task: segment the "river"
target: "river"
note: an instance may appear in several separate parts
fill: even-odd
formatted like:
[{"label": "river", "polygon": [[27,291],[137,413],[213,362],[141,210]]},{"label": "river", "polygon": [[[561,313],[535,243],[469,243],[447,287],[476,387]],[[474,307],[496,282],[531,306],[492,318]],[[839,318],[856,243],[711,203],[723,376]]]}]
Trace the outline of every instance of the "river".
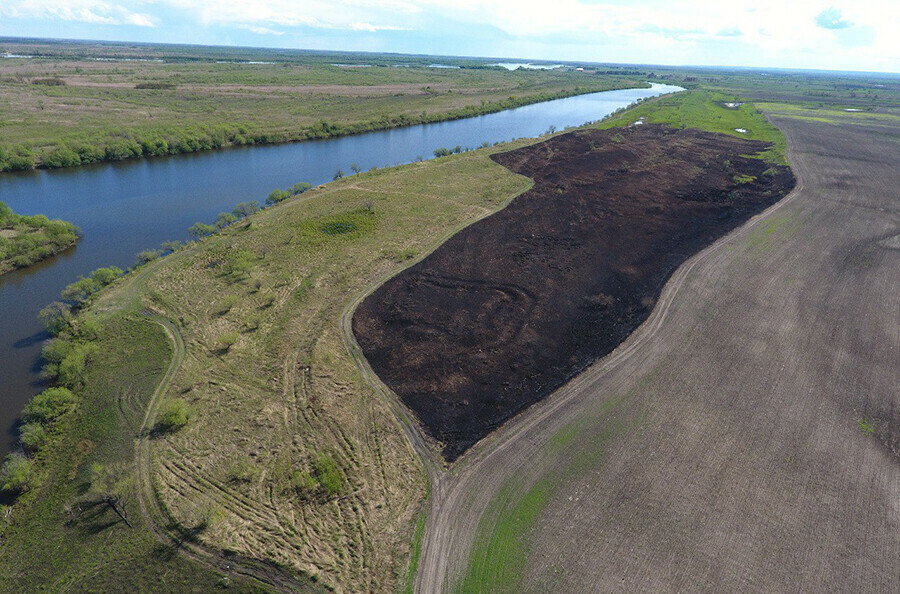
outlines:
[{"label": "river", "polygon": [[553,126],[559,129],[599,119],[642,98],[683,90],[675,86],[652,84],[652,88],[608,91],[539,103],[477,117],[311,142],[236,148],[170,157],[91,165],[77,168],[0,174],[0,199],[20,214],[43,214],[79,225],[84,235],[77,247],[32,267],[0,276],[0,455],[5,454],[16,438],[15,423],[27,401],[43,388],[39,376],[41,347],[48,337],[35,317],[42,307],[57,299],[62,288],[98,267],[115,265],[124,269],[134,263],[137,252],[159,246],[163,241],[188,239],[187,228],[197,221],[211,222],[219,212],[228,211],[237,203],[252,200],[263,202],[270,191],[304,181],[315,185],[330,181],[339,168],[348,173],[353,162],[363,170],[412,162],[418,158],[432,158],[435,148],[472,147],[514,138],[539,136]]}]

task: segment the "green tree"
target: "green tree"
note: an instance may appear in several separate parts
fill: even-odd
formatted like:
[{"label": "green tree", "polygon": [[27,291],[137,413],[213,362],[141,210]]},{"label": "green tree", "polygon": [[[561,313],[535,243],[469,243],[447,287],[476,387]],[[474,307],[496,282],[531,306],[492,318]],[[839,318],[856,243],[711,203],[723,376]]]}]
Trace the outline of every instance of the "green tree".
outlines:
[{"label": "green tree", "polygon": [[17,495],[27,490],[29,486],[31,478],[31,461],[22,454],[14,453],[10,453],[6,458],[0,470],[0,492],[13,495]]},{"label": "green tree", "polygon": [[50,334],[57,335],[69,326],[73,318],[70,306],[58,301],[50,304],[42,309],[38,314],[38,318],[44,327]]},{"label": "green tree", "polygon": [[64,387],[51,387],[36,395],[26,406],[23,413],[23,419],[28,423],[34,422],[46,424],[51,422],[75,408],[78,399],[72,391]]},{"label": "green tree", "polygon": [[217,230],[214,226],[200,222],[198,222],[191,226],[188,230],[189,235],[196,240],[206,237],[214,233]]},{"label": "green tree", "polygon": [[280,189],[278,189],[271,192],[268,197],[266,201],[266,205],[272,205],[277,204],[291,197],[291,193]]}]

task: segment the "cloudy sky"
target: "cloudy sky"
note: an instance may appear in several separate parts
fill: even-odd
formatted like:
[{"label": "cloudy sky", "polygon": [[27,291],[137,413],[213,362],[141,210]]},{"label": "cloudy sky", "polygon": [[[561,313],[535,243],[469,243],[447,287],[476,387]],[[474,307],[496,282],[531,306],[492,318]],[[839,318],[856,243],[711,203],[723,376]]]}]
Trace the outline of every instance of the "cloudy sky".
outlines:
[{"label": "cloudy sky", "polygon": [[373,51],[601,62],[781,67],[900,72],[900,0],[758,0],[754,1],[702,0],[543,0],[227,0],[0,0],[0,35]]}]

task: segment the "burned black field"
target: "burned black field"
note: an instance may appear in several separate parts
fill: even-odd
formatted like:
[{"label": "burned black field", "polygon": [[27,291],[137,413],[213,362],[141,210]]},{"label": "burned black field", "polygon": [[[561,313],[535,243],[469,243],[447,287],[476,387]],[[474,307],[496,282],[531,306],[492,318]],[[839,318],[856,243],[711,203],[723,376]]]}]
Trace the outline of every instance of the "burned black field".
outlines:
[{"label": "burned black field", "polygon": [[550,394],[597,359],[609,353],[647,318],[667,278],[686,259],[785,196],[795,184],[790,169],[747,156],[766,149],[768,145],[719,134],[646,125],[627,129],[577,131],[492,157],[498,163],[535,181],[535,185],[505,209],[461,231],[420,262],[384,284],[360,305],[353,318],[354,333],[373,369],[419,417],[426,431],[444,445],[443,456],[451,461],[510,417]]}]

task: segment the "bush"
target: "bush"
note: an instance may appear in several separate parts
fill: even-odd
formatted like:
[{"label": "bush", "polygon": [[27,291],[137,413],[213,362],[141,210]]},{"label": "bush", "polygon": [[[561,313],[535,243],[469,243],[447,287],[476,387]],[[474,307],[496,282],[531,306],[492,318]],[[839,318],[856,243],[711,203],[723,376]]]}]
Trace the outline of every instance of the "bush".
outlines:
[{"label": "bush", "polygon": [[162,255],[160,251],[153,249],[148,250],[144,250],[137,254],[136,259],[136,266],[142,266],[152,261],[158,259]]},{"label": "bush", "polygon": [[0,492],[16,495],[21,493],[27,490],[31,479],[31,461],[22,454],[12,453],[7,456],[4,463],[0,469]]},{"label": "bush", "polygon": [[227,332],[219,337],[218,342],[218,350],[222,352],[227,352],[239,339],[239,334],[236,332]]},{"label": "bush", "polygon": [[231,213],[222,212],[218,214],[214,223],[214,228],[217,230],[221,230],[229,226],[238,220],[236,216]]},{"label": "bush", "polygon": [[20,440],[26,450],[33,453],[39,451],[46,441],[47,433],[45,427],[40,423],[36,422],[24,423],[19,429]]},{"label": "bush", "polygon": [[74,408],[77,402],[77,396],[65,387],[53,387],[45,390],[34,397],[26,406],[23,413],[23,418],[27,424],[33,422],[46,424],[51,422],[70,411]]},{"label": "bush", "polygon": [[303,193],[307,191],[312,187],[311,184],[305,182],[301,182],[293,185],[290,191],[292,195],[298,195]]},{"label": "bush", "polygon": [[161,406],[159,415],[155,424],[155,430],[162,433],[172,433],[184,427],[189,421],[193,413],[186,401],[179,398],[175,398],[164,401]]},{"label": "bush", "polygon": [[258,201],[252,201],[248,202],[243,202],[236,205],[231,213],[239,219],[249,216],[261,210],[262,206]]},{"label": "bush", "polygon": [[131,140],[112,141],[106,148],[105,159],[112,161],[129,159],[143,155],[141,146],[137,143]]},{"label": "bush", "polygon": [[65,287],[61,293],[62,300],[75,305],[79,305],[88,299],[94,293],[99,290],[100,286],[96,281],[90,278],[83,278]]},{"label": "bush", "polygon": [[292,476],[291,483],[293,487],[301,497],[308,498],[314,494],[318,487],[318,482],[309,472],[303,471],[295,471]]},{"label": "bush", "polygon": [[110,267],[97,269],[91,272],[90,278],[96,282],[101,287],[105,286],[113,282],[117,278],[123,274],[123,271],[117,267]]},{"label": "bush", "polygon": [[204,223],[198,222],[191,226],[188,230],[189,235],[196,240],[206,237],[212,234],[216,231],[216,227]]},{"label": "bush", "polygon": [[69,306],[61,302],[54,302],[43,308],[39,313],[38,317],[45,329],[51,334],[56,335],[69,326],[73,317]]},{"label": "bush", "polygon": [[60,147],[43,157],[42,161],[45,166],[49,168],[59,168],[76,166],[81,164],[81,158],[78,153],[66,147]]},{"label": "bush", "polygon": [[105,151],[99,147],[92,145],[82,145],[76,149],[82,165],[101,161],[105,158]]},{"label": "bush", "polygon": [[268,197],[266,201],[266,205],[272,205],[277,204],[291,197],[291,193],[280,189],[278,189],[271,192]]}]

